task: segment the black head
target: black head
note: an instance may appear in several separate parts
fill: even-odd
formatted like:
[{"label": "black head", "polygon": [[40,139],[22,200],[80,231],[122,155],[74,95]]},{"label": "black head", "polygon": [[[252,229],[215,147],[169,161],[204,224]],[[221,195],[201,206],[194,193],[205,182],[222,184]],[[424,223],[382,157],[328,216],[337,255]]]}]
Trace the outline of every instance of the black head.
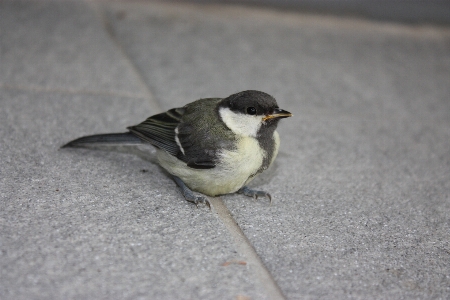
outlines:
[{"label": "black head", "polygon": [[224,99],[219,103],[218,108],[219,116],[226,126],[237,134],[251,136],[255,136],[259,135],[263,132],[270,133],[269,127],[273,131],[275,129],[279,119],[292,116],[292,114],[279,108],[275,99],[271,96],[263,92],[253,90],[249,90],[234,94]]},{"label": "black head", "polygon": [[263,122],[268,123],[274,123],[281,118],[290,117],[292,114],[279,108],[275,98],[268,94],[260,91],[252,90],[247,90],[231,95],[228,97],[223,99],[219,105],[219,107],[227,108],[236,113],[246,115],[263,116]]},{"label": "black head", "polygon": [[240,92],[223,99],[220,105],[220,107],[228,108],[236,113],[251,115],[258,115],[260,116],[272,114],[274,110],[278,108],[278,104],[274,98],[268,94],[260,91],[252,90],[248,90],[246,91]]}]

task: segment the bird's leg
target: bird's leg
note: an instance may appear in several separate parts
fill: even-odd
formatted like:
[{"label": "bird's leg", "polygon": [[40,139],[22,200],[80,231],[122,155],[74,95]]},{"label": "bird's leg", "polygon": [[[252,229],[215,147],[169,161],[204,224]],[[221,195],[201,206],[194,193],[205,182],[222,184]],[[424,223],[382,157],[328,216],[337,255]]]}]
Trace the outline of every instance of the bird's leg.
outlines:
[{"label": "bird's leg", "polygon": [[272,199],[270,194],[266,192],[262,191],[256,190],[251,189],[246,186],[243,186],[242,188],[237,191],[237,193],[242,194],[246,196],[252,197],[252,198],[256,199],[260,196],[268,197],[270,201],[270,205],[272,203]]},{"label": "bird's leg", "polygon": [[206,204],[211,210],[211,206],[209,201],[206,197],[194,195],[193,191],[187,187],[183,181],[178,177],[177,176],[173,176],[173,178],[176,183],[179,187],[182,193],[186,200],[193,203],[198,207],[198,204],[201,203]]}]

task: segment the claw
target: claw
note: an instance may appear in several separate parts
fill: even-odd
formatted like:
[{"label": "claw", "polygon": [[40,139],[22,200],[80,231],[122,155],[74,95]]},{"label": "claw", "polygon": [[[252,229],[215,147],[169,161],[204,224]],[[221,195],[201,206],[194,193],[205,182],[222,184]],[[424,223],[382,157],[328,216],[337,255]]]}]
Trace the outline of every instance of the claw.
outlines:
[{"label": "claw", "polygon": [[199,203],[206,204],[209,208],[211,211],[211,205],[209,200],[205,197],[199,196],[195,196],[192,190],[189,189],[179,177],[173,176],[174,180],[179,187],[182,193],[186,200],[195,204],[197,208],[199,207]]},{"label": "claw", "polygon": [[[199,196],[201,197],[196,197],[194,201],[191,201],[195,204],[198,209],[199,207],[199,203],[207,205],[210,210],[211,210],[211,206],[210,202],[207,198],[203,197]],[[185,197],[188,202],[189,201],[190,201],[190,200],[186,198],[186,194]]]},{"label": "claw", "polygon": [[270,202],[270,206],[272,203],[272,198],[270,194],[266,192],[262,191],[255,190],[251,189],[246,186],[243,187],[237,191],[238,193],[243,194],[247,196],[251,197],[255,199],[258,199],[259,196],[263,196],[269,198]]}]

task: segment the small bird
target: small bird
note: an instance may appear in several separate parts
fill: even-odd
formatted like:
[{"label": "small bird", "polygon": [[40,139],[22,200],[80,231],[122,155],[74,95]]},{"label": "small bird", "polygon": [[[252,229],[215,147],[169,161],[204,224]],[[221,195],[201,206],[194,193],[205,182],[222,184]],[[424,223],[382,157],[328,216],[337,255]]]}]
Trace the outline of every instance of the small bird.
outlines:
[{"label": "small bird", "polygon": [[293,116],[290,112],[280,109],[273,97],[261,91],[247,90],[222,98],[206,98],[197,100],[180,108],[174,108],[167,111],[150,117],[140,124],[126,128],[130,132],[93,135],[82,137],[65,144],[62,148],[71,147],[80,147],[96,144],[136,144],[149,143],[156,147],[156,155],[159,165],[172,175],[174,180],[179,187],[186,200],[197,205],[201,203],[211,206],[206,197],[194,195],[194,191],[210,196],[215,196],[237,192],[255,198],[265,196],[271,200],[271,195],[263,191],[250,189],[246,186],[255,176],[268,168],[273,162],[278,152],[280,140],[276,130],[279,119]]}]

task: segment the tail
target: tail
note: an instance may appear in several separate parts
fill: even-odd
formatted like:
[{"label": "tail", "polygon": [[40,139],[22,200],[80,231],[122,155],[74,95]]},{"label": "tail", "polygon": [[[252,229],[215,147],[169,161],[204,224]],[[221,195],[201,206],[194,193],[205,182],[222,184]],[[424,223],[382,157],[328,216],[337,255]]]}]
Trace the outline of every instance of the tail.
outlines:
[{"label": "tail", "polygon": [[91,145],[112,145],[125,144],[132,145],[145,143],[139,138],[130,132],[122,133],[101,134],[82,137],[69,142],[60,148],[77,147],[85,147]]}]

